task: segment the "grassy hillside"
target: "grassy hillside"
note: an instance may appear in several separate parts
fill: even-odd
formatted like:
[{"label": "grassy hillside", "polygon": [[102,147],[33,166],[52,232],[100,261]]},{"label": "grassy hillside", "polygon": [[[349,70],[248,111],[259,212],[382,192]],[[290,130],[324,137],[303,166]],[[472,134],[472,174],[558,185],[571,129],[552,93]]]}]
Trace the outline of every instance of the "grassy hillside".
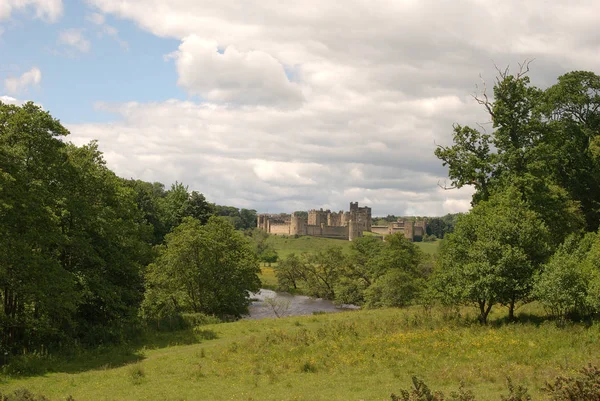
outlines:
[{"label": "grassy hillside", "polygon": [[231,323],[203,326],[194,333],[180,333],[164,339],[188,344],[158,347],[156,342],[123,354],[119,359],[113,350],[108,364],[106,357],[85,355],[68,361],[53,361],[56,372],[22,378],[3,378],[0,384],[4,392],[24,387],[57,400],[71,394],[77,400],[328,400],[386,400],[392,392],[409,387],[411,375],[418,375],[433,388],[445,391],[455,390],[461,379],[481,400],[499,400],[499,393],[505,393],[505,377],[510,375],[514,382],[528,386],[535,400],[544,400],[539,387],[558,374],[571,374],[588,362],[599,363],[600,353],[600,326],[571,326],[562,330],[550,322],[540,324],[526,323],[484,327],[464,321],[445,320],[442,311],[435,311],[431,317],[424,317],[421,309],[403,310],[389,309]]},{"label": "grassy hillside", "polygon": [[346,240],[326,238],[307,236],[302,236],[297,238],[277,236],[273,235],[270,239],[276,250],[280,258],[285,258],[292,253],[300,254],[306,252],[317,252],[335,246],[342,247],[345,251],[349,250],[350,242]]},{"label": "grassy hillside", "polygon": [[[296,238],[292,237],[272,236],[270,239],[279,255],[282,259],[293,253],[300,254],[304,252],[317,252],[328,248],[334,246],[342,247],[344,251],[348,251],[351,243],[350,241],[336,239],[305,236]],[[436,241],[434,242],[415,242],[416,245],[427,254],[433,254],[437,252],[441,241]]]}]

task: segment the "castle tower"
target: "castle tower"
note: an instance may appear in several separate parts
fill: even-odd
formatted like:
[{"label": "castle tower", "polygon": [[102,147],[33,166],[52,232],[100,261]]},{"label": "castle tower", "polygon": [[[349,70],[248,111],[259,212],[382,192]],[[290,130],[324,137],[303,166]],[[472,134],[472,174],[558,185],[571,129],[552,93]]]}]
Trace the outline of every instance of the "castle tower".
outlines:
[{"label": "castle tower", "polygon": [[304,235],[306,234],[305,221],[302,217],[298,216],[294,213],[291,217],[290,224],[290,235]]},{"label": "castle tower", "polygon": [[404,223],[404,236],[411,241],[414,241],[414,230],[415,222],[411,220],[412,221],[405,220]]},{"label": "castle tower", "polygon": [[348,223],[348,237],[349,241],[352,241],[360,236],[358,224],[359,223],[355,220],[350,220]]}]

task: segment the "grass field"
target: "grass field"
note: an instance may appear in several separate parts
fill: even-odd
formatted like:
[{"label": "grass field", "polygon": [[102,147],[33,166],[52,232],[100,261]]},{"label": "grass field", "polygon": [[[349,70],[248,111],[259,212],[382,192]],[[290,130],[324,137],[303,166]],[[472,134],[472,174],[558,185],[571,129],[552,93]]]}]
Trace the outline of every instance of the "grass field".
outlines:
[{"label": "grass field", "polygon": [[[317,252],[333,246],[340,246],[345,252],[349,251],[351,242],[345,240],[326,238],[307,236],[303,236],[296,238],[292,237],[272,236],[271,235],[270,240],[274,246],[280,258],[284,258],[293,253],[300,254],[304,252]],[[434,242],[414,242],[418,247],[427,254],[433,254],[437,252],[441,241],[436,241]]]},{"label": "grass field", "polygon": [[[511,376],[514,383],[527,385],[534,400],[545,400],[539,388],[558,374],[571,374],[589,362],[598,363],[600,355],[600,326],[576,325],[560,329],[552,322],[536,322],[482,326],[472,323],[470,319],[446,320],[441,310],[428,317],[418,308],[407,310],[372,310],[323,315],[249,321],[202,326],[196,332],[174,333],[160,341],[119,355],[113,350],[107,363],[107,355],[85,355],[65,361],[54,360],[55,372],[28,377],[2,377],[0,387],[4,392],[25,387],[35,393],[42,393],[54,400],[60,400],[71,394],[76,400],[335,400],[387,400],[392,392],[409,387],[411,375],[416,375],[425,380],[432,388],[448,392],[455,389],[461,380],[482,400],[499,400],[499,394],[505,393],[505,377]],[[492,319],[502,318],[499,308]]]}]

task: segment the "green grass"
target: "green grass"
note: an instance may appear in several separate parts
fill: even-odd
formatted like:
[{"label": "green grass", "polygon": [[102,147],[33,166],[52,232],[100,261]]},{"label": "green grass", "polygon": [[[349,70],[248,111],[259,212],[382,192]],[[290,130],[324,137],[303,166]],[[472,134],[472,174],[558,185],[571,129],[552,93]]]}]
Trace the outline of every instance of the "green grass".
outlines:
[{"label": "green grass", "polygon": [[421,249],[424,253],[431,255],[435,254],[438,252],[440,244],[441,244],[441,240],[437,240],[433,242],[415,242],[415,245]]},{"label": "green grass", "polygon": [[275,236],[271,236],[270,241],[271,241],[280,258],[285,258],[292,253],[299,255],[305,252],[317,252],[336,246],[341,247],[346,253],[349,249],[350,245],[350,241],[345,240],[319,237],[303,236],[297,238],[291,237]]},{"label": "green grass", "polygon": [[[285,258],[292,253],[301,254],[305,252],[318,252],[334,246],[342,247],[344,253],[349,251],[351,242],[346,240],[307,236],[302,236],[297,238],[291,237],[275,236],[271,236],[270,239],[280,258]],[[441,240],[431,242],[415,242],[415,245],[427,254],[434,254],[438,251]]]},{"label": "green grass", "polygon": [[[263,266],[259,275],[260,281],[261,279],[261,284],[262,288],[270,289],[274,290],[277,288],[278,284],[277,278],[274,271],[273,267]],[[273,266],[276,264],[271,264]]]},{"label": "green grass", "polygon": [[[392,392],[409,387],[411,375],[418,375],[432,388],[448,392],[456,389],[461,380],[482,400],[499,400],[499,393],[505,393],[505,377],[511,376],[514,383],[528,386],[535,400],[544,400],[539,388],[558,374],[571,374],[589,362],[598,363],[600,355],[600,325],[574,325],[562,329],[539,318],[520,323],[482,326],[471,322],[475,312],[459,320],[446,319],[444,310],[435,310],[428,318],[419,307],[408,310],[388,309],[207,325],[195,336],[197,344],[175,345],[158,348],[154,345],[136,349],[136,359],[125,365],[103,365],[92,368],[77,358],[56,364],[55,372],[37,376],[16,378],[4,377],[0,382],[3,392],[23,387],[57,400],[71,394],[77,400],[321,400],[386,400]],[[497,309],[492,317],[497,321],[503,317],[504,310]]]}]

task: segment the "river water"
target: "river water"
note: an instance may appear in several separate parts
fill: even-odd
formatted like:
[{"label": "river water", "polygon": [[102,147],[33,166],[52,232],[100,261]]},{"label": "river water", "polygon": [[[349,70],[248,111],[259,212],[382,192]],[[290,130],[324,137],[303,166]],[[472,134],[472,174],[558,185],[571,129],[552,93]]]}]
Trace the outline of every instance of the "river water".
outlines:
[{"label": "river water", "polygon": [[338,312],[360,308],[353,305],[343,305],[340,307],[335,306],[331,301],[322,299],[316,299],[311,297],[300,295],[294,295],[287,293],[276,292],[268,289],[262,289],[257,293],[251,294],[250,298],[254,300],[249,308],[249,315],[244,317],[248,319],[257,319],[279,317],[291,316],[310,315],[316,312]]}]

